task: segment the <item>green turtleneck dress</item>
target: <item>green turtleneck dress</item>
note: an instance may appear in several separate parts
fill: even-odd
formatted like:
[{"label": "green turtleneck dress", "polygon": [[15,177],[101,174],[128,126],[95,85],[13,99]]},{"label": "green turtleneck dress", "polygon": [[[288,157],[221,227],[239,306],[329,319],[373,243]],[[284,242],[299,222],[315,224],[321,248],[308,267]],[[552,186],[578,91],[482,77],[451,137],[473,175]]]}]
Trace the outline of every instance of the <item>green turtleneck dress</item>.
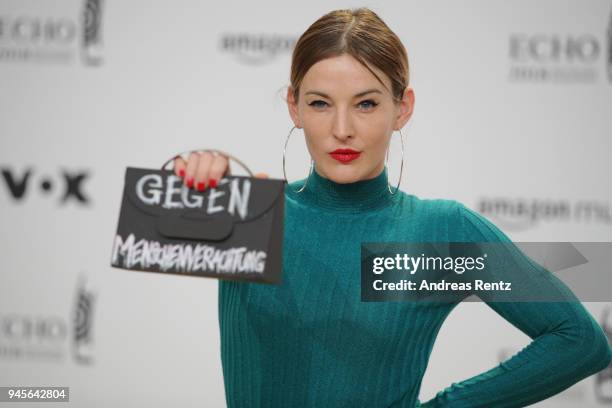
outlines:
[{"label": "green turtleneck dress", "polygon": [[421,403],[417,397],[434,342],[441,326],[457,303],[395,302],[360,302],[360,242],[485,242],[510,241],[505,235],[485,218],[453,200],[425,200],[401,191],[391,195],[387,187],[387,168],[377,177],[348,184],[338,184],[312,171],[304,191],[296,193],[305,180],[286,185],[282,283],[278,285],[219,281],[219,316],[222,363],[227,406],[231,408],[374,407],[522,407],[556,394],[582,379],[608,366],[611,359],[611,350],[603,331],[568,289],[568,302],[547,303],[505,302],[487,303],[500,315],[533,339],[529,345],[508,360],[477,376],[451,385],[426,402]]}]

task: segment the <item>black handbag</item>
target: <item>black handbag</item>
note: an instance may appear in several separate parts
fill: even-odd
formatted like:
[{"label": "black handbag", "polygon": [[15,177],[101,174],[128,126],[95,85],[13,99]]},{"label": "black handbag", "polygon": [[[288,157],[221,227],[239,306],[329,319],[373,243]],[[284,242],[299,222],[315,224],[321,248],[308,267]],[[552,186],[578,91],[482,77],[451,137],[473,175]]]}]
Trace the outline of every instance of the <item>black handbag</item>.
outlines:
[{"label": "black handbag", "polygon": [[111,266],[122,269],[194,276],[212,277],[221,279],[278,284],[282,277],[282,257],[285,180],[254,178],[246,165],[231,155],[214,149],[202,149],[223,154],[243,166],[250,176],[238,176],[226,175],[219,180],[217,187],[201,192],[185,187],[181,178],[165,168],[176,156],[169,160],[158,170],[130,167],[126,169],[123,194],[117,230],[112,246]]}]

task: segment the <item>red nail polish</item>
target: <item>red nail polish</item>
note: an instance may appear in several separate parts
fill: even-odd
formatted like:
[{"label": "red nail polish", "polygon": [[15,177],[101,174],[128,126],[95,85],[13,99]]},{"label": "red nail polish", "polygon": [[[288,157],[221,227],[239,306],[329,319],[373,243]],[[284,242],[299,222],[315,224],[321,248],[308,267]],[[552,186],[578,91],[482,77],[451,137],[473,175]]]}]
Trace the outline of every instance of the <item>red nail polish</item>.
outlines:
[{"label": "red nail polish", "polygon": [[211,188],[216,188],[217,186],[217,181],[216,179],[213,179],[209,180],[210,189]]},{"label": "red nail polish", "polygon": [[186,184],[188,188],[192,188],[194,183],[194,179],[193,178],[189,178],[189,180],[188,178]]},{"label": "red nail polish", "polygon": [[179,175],[180,177],[184,177],[185,175],[185,171],[186,170],[183,169],[179,170]]},{"label": "red nail polish", "polygon": [[205,183],[203,182],[199,182],[197,185],[197,190],[201,192],[202,191],[204,191],[205,187]]}]

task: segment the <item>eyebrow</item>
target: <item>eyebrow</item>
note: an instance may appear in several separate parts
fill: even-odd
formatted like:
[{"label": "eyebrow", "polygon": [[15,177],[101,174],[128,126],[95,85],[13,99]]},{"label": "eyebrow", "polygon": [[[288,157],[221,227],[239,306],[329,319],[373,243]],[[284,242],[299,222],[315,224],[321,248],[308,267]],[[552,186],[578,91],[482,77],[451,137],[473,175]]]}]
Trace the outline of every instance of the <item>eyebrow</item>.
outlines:
[{"label": "eyebrow", "polygon": [[[377,93],[382,94],[381,90],[375,89],[369,89],[354,95],[354,99],[365,95],[371,93]],[[326,98],[331,99],[328,95],[322,92],[318,91],[309,91],[305,93],[305,95],[312,94],[318,95]]]}]

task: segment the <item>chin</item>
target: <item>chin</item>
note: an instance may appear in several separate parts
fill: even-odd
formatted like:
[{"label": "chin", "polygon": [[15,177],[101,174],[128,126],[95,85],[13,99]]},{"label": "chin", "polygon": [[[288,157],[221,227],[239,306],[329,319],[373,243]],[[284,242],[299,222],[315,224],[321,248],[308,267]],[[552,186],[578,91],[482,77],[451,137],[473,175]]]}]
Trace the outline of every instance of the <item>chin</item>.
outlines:
[{"label": "chin", "polygon": [[360,173],[356,168],[349,165],[342,164],[331,169],[325,169],[325,174],[327,178],[336,183],[343,184],[351,183],[361,180]]}]

